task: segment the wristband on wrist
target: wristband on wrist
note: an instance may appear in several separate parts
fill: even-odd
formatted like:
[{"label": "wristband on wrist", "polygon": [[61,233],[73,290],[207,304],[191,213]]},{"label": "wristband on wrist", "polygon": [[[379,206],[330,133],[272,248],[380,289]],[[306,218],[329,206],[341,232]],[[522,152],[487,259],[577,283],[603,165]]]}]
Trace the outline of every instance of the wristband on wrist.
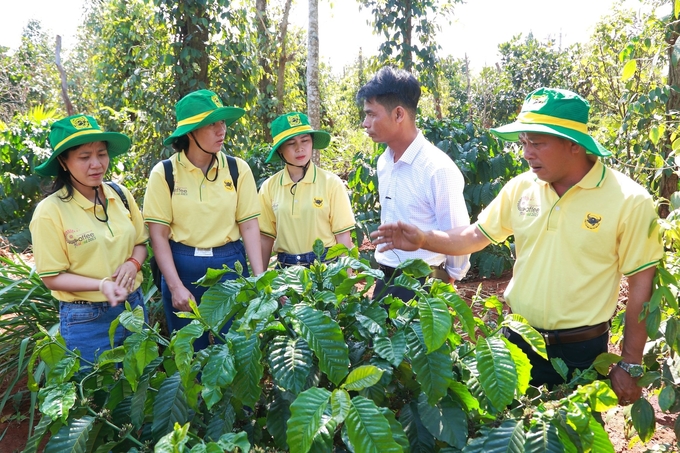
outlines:
[{"label": "wristband on wrist", "polygon": [[102,279],[99,284],[99,291],[102,292],[103,292],[103,286],[106,281],[111,281],[111,278],[107,277],[106,277]]},{"label": "wristband on wrist", "polygon": [[131,257],[126,260],[128,262],[132,262],[136,267],[138,273],[141,269],[141,263],[133,257]]}]

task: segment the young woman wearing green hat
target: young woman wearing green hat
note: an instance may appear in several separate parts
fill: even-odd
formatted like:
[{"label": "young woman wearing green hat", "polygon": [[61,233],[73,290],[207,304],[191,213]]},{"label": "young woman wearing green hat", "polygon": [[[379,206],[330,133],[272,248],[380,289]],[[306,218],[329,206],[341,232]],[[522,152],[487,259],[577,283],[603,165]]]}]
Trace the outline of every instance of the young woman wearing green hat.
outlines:
[{"label": "young woman wearing green hat", "polygon": [[262,213],[260,224],[263,262],[267,263],[273,251],[277,253],[278,267],[297,265],[309,266],[316,258],[312,250],[315,239],[320,238],[327,249],[339,242],[352,249],[351,230],[356,226],[347,192],[341,180],[334,174],[319,168],[311,162],[312,149],[324,149],[330,144],[330,136],[327,132],[314,130],[309,124],[308,117],[304,113],[293,112],[280,116],[272,122],[273,145],[266,162],[281,158],[286,164],[284,169],[267,179],[259,190]]},{"label": "young woman wearing green hat", "polygon": [[[194,284],[211,268],[221,269],[225,265],[234,270],[236,262],[241,262],[245,275],[249,275],[246,259],[246,252],[255,275],[263,272],[258,221],[260,210],[254,178],[246,162],[236,157],[238,177],[234,182],[225,154],[221,151],[227,128],[245,113],[242,109],[224,106],[216,94],[208,90],[200,90],[186,95],[176,104],[177,128],[163,143],[167,146],[171,145],[177,152],[170,158],[175,189],[170,193],[163,163],[156,164],[150,175],[144,201],[144,217],[149,229],[154,255],[162,273],[161,292],[169,330],[178,330],[189,323],[189,319],[177,317],[176,312],[191,311],[189,301],[193,299],[198,305],[207,288]],[[199,350],[208,346],[210,337],[206,334],[194,342],[194,349]],[[224,279],[236,279],[236,274],[225,274]]]},{"label": "young woman wearing green hat", "polygon": [[[102,131],[93,117],[75,114],[52,124],[49,140],[53,152],[47,161],[36,168],[35,172],[42,176],[55,177],[46,197],[41,201],[34,212],[30,225],[36,269],[42,280],[60,302],[60,331],[69,349],[79,351],[84,362],[80,366],[92,366],[98,354],[110,348],[109,333],[110,324],[125,308],[124,302],[128,301],[132,308],[144,305],[140,288],[142,280],[141,265],[147,257],[146,245],[148,236],[140,210],[127,189],[120,187],[116,190],[103,182],[111,159],[128,151],[130,144],[129,138],[122,134]],[[114,346],[121,346],[128,332],[120,325],[115,332]]]}]

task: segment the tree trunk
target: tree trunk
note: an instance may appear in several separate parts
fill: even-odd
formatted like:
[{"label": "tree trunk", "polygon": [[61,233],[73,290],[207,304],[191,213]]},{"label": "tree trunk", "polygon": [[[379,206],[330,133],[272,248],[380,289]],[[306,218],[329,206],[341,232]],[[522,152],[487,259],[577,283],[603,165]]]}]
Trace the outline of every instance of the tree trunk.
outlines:
[{"label": "tree trunk", "polygon": [[[269,22],[267,14],[267,0],[256,0],[257,24],[257,29],[259,41],[259,49],[260,53],[259,60],[259,64],[263,69],[263,74],[259,81],[258,86],[260,97],[265,100],[270,100],[273,96],[270,88],[272,84],[271,76],[272,70],[270,63],[269,55],[272,48],[269,33]],[[269,124],[269,112],[264,112],[260,118],[260,122],[263,133],[263,139],[267,142],[271,141],[271,132]],[[264,105],[269,105],[269,102],[264,102]]]},{"label": "tree trunk", "polygon": [[61,49],[61,36],[57,34],[56,39],[55,62],[60,75],[62,96],[68,116],[74,115],[74,109],[72,104],[68,95],[67,86],[67,78],[66,73],[61,63],[61,59],[60,55]]},{"label": "tree trunk", "polygon": [[[665,200],[670,200],[672,195],[678,190],[678,180],[677,169],[669,158],[672,152],[671,132],[675,130],[675,127],[667,127],[665,145],[661,151],[665,162],[667,162],[671,168],[664,170],[659,183],[659,195],[662,201],[659,207],[659,214],[661,218],[666,218],[670,212],[670,203]],[[668,34],[668,53],[669,69],[667,86],[678,86],[680,83],[680,62],[673,64],[672,55],[675,43],[679,35],[677,20],[680,12],[673,6],[673,16],[668,25],[669,29]],[[680,95],[674,90],[670,90],[670,95],[666,106],[667,124],[674,124],[673,112],[680,110]]]},{"label": "tree trunk", "polygon": [[278,62],[276,92],[277,101],[276,110],[277,116],[283,114],[284,105],[283,101],[284,97],[286,63],[290,59],[286,52],[286,40],[289,14],[291,6],[292,0],[286,0],[284,7],[283,17],[281,21],[278,40],[280,47],[280,53]]},{"label": "tree trunk", "polygon": [[404,45],[403,46],[403,62],[405,70],[411,72],[413,67],[412,50],[412,0],[406,0],[404,5],[405,23],[405,28],[403,32]]},{"label": "tree trunk", "polygon": [[[309,0],[309,11],[307,72],[307,107],[310,124],[313,128],[318,130],[320,127],[320,104],[319,81],[319,46],[318,23],[318,0]],[[320,164],[320,155],[319,150],[314,149],[312,156],[312,160],[318,167]]]}]

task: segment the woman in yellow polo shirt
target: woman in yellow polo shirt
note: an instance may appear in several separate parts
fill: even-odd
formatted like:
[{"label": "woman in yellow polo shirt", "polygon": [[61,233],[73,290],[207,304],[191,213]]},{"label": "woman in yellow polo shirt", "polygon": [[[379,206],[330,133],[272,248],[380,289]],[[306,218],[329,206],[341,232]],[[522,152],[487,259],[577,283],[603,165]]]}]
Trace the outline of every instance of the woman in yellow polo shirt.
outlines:
[{"label": "woman in yellow polo shirt", "polygon": [[[171,194],[165,172],[165,165],[161,162],[151,170],[144,201],[144,219],[148,225],[154,254],[163,276],[161,283],[162,298],[170,332],[180,329],[192,320],[176,316],[176,312],[191,311],[189,301],[194,300],[198,305],[207,288],[194,284],[211,268],[221,269],[225,265],[234,269],[236,262],[241,262],[245,276],[249,275],[246,260],[246,252],[255,275],[263,272],[258,223],[260,212],[255,181],[249,166],[241,159],[235,158],[238,175],[236,181],[222,148],[227,128],[245,113],[243,109],[223,106],[219,97],[210,90],[200,90],[187,94],[176,105],[177,129],[163,142],[177,151],[169,159],[173,173],[174,189]],[[193,342],[196,351],[207,347],[210,339],[207,334]],[[224,279],[236,279],[236,274],[225,274]],[[223,331],[229,328],[228,321]]]},{"label": "woman in yellow polo shirt", "polygon": [[326,249],[340,242],[352,249],[351,230],[356,226],[348,195],[343,183],[337,175],[317,167],[311,162],[312,150],[326,148],[330,142],[330,136],[327,132],[314,130],[309,123],[308,117],[304,113],[293,112],[280,116],[272,122],[273,145],[265,162],[281,159],[286,163],[284,169],[267,179],[259,190],[262,212],[260,227],[263,261],[267,263],[273,251],[277,254],[278,267],[297,265],[309,266],[316,258],[312,250],[315,239],[321,239]]},{"label": "woman in yellow polo shirt", "polygon": [[[98,354],[110,348],[108,329],[112,321],[125,310],[125,300],[133,307],[144,305],[141,290],[142,275],[140,268],[147,255],[146,244],[148,236],[139,208],[126,188],[117,185],[117,191],[103,181],[111,159],[128,151],[131,140],[123,134],[102,131],[93,117],[75,114],[52,124],[49,140],[53,152],[47,161],[35,168],[37,174],[54,178],[47,197],[38,204],[30,224],[36,269],[43,282],[60,302],[60,331],[69,349],[79,351],[82,358],[81,367],[93,366]],[[119,325],[115,333],[114,346],[122,345],[129,332]]]}]

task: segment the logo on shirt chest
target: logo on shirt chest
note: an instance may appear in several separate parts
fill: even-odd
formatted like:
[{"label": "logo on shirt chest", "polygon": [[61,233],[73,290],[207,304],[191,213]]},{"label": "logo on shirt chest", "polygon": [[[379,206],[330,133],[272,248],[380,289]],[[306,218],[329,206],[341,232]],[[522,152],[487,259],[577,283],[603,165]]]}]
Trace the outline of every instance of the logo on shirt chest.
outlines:
[{"label": "logo on shirt chest", "polygon": [[77,229],[69,229],[64,232],[65,239],[67,244],[71,245],[76,248],[87,243],[91,242],[96,240],[96,236],[92,231],[88,231],[83,233]]},{"label": "logo on shirt chest", "polygon": [[585,217],[582,225],[584,229],[597,232],[598,231],[602,221],[602,216],[597,214],[591,213],[587,213]]},{"label": "logo on shirt chest", "polygon": [[323,198],[318,197],[314,197],[313,200],[313,206],[317,208],[322,208],[324,204],[324,202]]},{"label": "logo on shirt chest", "polygon": [[230,191],[234,191],[234,186],[232,180],[224,180],[223,183],[225,190]]},{"label": "logo on shirt chest", "polygon": [[517,204],[517,209],[520,216],[533,217],[537,217],[540,213],[540,204],[536,203],[533,197],[526,196],[522,196]]},{"label": "logo on shirt chest", "polygon": [[173,196],[187,196],[188,194],[188,189],[185,187],[175,187],[173,192]]}]

